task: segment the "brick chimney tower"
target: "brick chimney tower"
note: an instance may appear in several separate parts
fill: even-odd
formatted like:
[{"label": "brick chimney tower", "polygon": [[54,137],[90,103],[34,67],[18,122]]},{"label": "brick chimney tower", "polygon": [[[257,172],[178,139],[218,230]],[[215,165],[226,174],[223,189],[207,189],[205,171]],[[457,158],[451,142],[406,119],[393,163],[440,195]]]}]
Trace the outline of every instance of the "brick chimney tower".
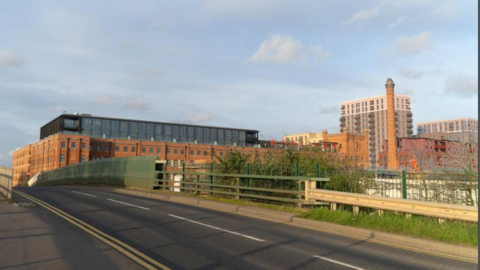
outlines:
[{"label": "brick chimney tower", "polygon": [[388,78],[385,85],[386,89],[387,101],[387,128],[388,150],[388,170],[397,170],[397,137],[395,116],[394,97],[394,88],[395,84],[391,78]]}]

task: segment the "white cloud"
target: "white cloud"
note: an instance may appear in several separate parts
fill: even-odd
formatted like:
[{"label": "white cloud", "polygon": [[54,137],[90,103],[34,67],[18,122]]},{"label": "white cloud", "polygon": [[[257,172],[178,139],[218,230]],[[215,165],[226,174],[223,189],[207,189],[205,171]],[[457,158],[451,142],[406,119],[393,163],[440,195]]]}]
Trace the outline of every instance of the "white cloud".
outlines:
[{"label": "white cloud", "polygon": [[260,62],[268,62],[281,63],[295,61],[299,60],[303,60],[310,55],[312,55],[316,58],[319,59],[327,57],[331,55],[331,53],[324,50],[321,45],[309,46],[305,46],[299,41],[288,36],[275,35],[270,38],[266,40],[261,44],[259,48],[252,56],[249,60]]},{"label": "white cloud", "polygon": [[180,122],[184,123],[188,123],[192,124],[205,122],[210,120],[212,119],[212,115],[208,113],[199,113],[188,117],[187,119],[180,121]]},{"label": "white cloud", "polygon": [[329,106],[331,107],[323,108],[320,109],[318,114],[332,114],[339,113],[339,107],[335,106]]},{"label": "white cloud", "polygon": [[469,75],[461,74],[456,75],[452,76],[445,81],[445,87],[446,93],[453,94],[468,98],[473,97],[478,94],[478,78]]},{"label": "white cloud", "polygon": [[411,79],[417,79],[422,77],[425,73],[426,72],[421,71],[417,71],[406,69],[401,69],[400,71],[399,69],[399,74],[403,77]]},{"label": "white cloud", "polygon": [[439,6],[433,10],[432,9],[431,15],[435,18],[441,19],[445,19],[450,21],[454,19],[457,13],[458,7],[458,3],[455,1],[445,1]]},{"label": "white cloud", "polygon": [[409,37],[401,35],[395,39],[394,44],[396,48],[398,53],[403,54],[417,54],[425,50],[431,49],[434,47],[431,43],[431,32],[425,31],[415,36]]},{"label": "white cloud", "polygon": [[389,29],[392,29],[397,26],[401,24],[405,21],[405,17],[401,16],[399,17],[398,17],[396,21],[392,22],[389,26]]},{"label": "white cloud", "polygon": [[130,101],[123,105],[124,108],[136,110],[142,111],[145,110],[149,110],[149,104],[148,104],[141,100],[136,100],[134,101]]},{"label": "white cloud", "polygon": [[376,6],[376,7],[367,8],[363,9],[356,13],[351,16],[348,20],[341,23],[341,25],[348,25],[374,18],[375,17],[377,16],[380,10],[380,6]]},{"label": "white cloud", "polygon": [[11,50],[0,50],[0,67],[19,66],[23,64],[24,62],[24,60],[14,52]]},{"label": "white cloud", "polygon": [[97,105],[109,105],[116,104],[119,102],[119,98],[114,97],[109,94],[107,94],[103,96],[97,98],[92,101],[92,104]]}]

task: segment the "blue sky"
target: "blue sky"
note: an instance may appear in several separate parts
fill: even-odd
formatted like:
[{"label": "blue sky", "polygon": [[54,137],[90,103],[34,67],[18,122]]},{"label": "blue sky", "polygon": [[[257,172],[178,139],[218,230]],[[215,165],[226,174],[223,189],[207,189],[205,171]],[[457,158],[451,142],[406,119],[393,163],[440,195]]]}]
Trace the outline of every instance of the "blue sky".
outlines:
[{"label": "blue sky", "polygon": [[413,122],[419,122],[460,117],[478,117],[478,2],[448,0],[334,1],[255,1],[251,0],[235,1],[210,0],[206,1],[0,1],[0,140],[0,165],[11,166],[11,153],[16,149],[37,141],[40,127],[64,111],[89,113],[93,115],[257,129],[261,131],[261,139],[282,138],[284,133],[319,132],[325,129],[332,133],[339,131],[339,103],[347,100],[383,94],[386,78],[394,78],[397,93],[412,95]]}]

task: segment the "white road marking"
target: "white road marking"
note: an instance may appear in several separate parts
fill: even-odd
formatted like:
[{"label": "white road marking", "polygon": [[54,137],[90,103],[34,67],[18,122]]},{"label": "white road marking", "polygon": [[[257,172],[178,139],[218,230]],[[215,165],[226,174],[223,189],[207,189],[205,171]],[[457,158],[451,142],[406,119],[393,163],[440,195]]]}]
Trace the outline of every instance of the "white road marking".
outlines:
[{"label": "white road marking", "polygon": [[97,197],[94,195],[88,194],[80,192],[74,191],[72,191],[72,192],[84,195],[93,197]]},{"label": "white road marking", "polygon": [[261,239],[246,235],[231,231],[223,229],[206,224],[202,223],[192,220],[177,216],[176,215],[168,214],[170,216],[180,219],[197,224],[211,228],[229,233],[251,239],[257,241],[262,242],[266,241]]},{"label": "white road marking", "polygon": [[316,255],[314,255],[314,257],[325,260],[338,264],[348,267],[359,270],[365,270],[365,269],[357,267],[344,263],[330,259]]},{"label": "white road marking", "polygon": [[139,208],[147,210],[149,210],[149,208],[147,208],[131,204],[119,201],[114,200],[112,199],[108,199],[108,200],[122,204],[123,204]]}]

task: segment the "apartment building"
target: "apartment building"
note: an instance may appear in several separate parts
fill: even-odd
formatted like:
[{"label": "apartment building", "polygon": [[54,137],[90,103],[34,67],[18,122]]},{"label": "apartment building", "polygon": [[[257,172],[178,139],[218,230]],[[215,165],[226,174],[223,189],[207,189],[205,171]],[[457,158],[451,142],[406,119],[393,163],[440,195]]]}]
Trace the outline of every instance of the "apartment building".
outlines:
[{"label": "apartment building", "polygon": [[417,134],[419,135],[431,133],[438,133],[436,132],[445,133],[465,133],[469,132],[478,133],[478,120],[473,118],[456,118],[458,119],[442,120],[434,121],[417,123]]},{"label": "apartment building", "polygon": [[[370,150],[369,159],[371,168],[375,169],[377,165],[377,159],[378,155],[382,150],[382,142],[388,138],[388,110],[387,106],[388,94],[346,101],[340,103],[340,127],[341,131],[346,131],[356,133],[361,133],[368,132]],[[397,94],[393,94],[393,96],[394,122],[396,133],[396,137],[407,137],[413,135],[413,117],[411,103],[411,97],[407,95]],[[387,83],[391,88],[392,94],[394,85],[390,78]]]}]

